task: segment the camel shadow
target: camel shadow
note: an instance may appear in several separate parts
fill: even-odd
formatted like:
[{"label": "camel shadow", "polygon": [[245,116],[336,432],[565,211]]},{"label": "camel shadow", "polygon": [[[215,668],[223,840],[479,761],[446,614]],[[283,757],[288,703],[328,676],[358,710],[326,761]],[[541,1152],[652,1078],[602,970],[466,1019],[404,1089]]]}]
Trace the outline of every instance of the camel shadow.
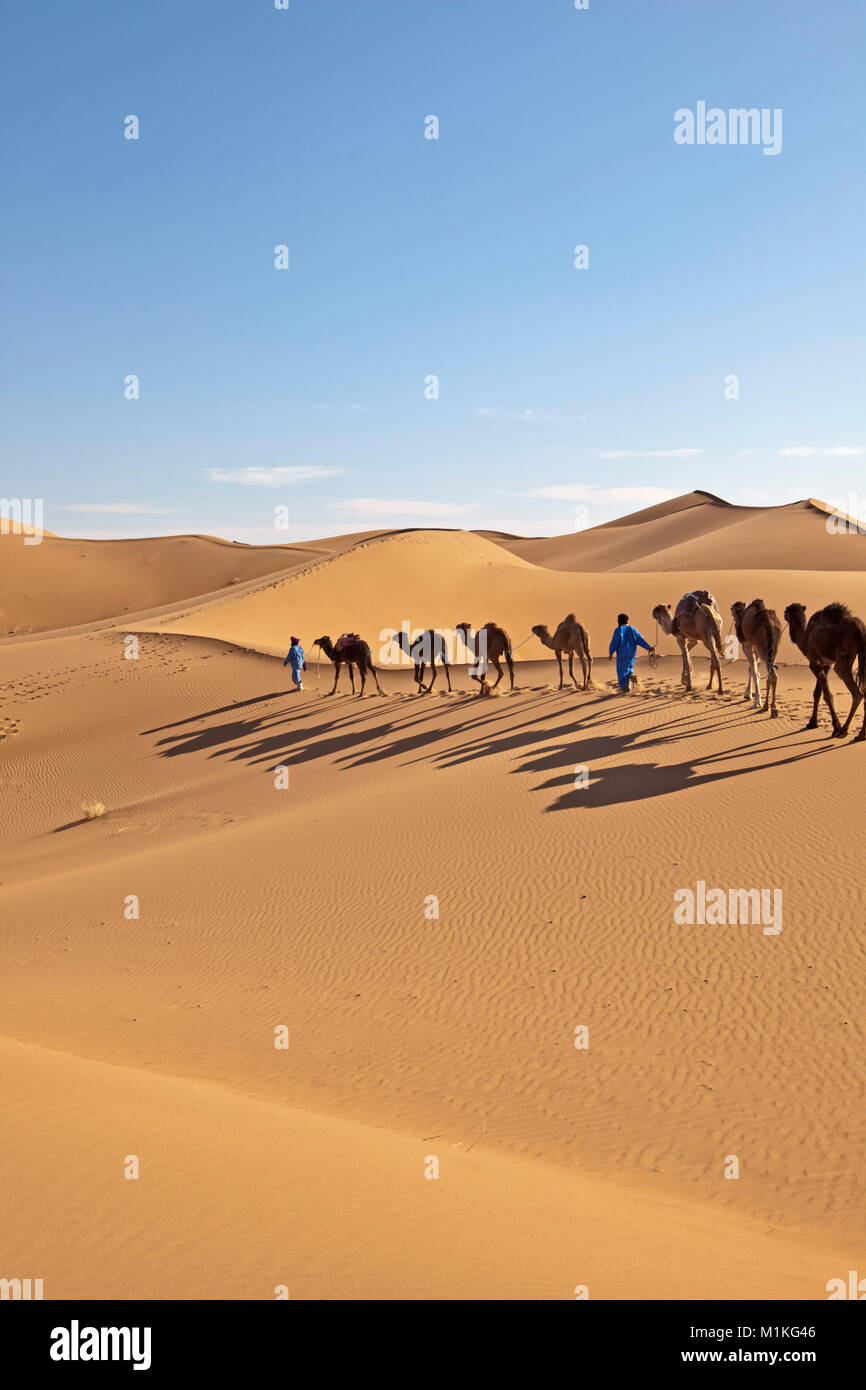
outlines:
[{"label": "camel shadow", "polygon": [[[804,746],[802,732],[779,730],[719,751],[690,755],[672,763],[641,761],[634,755],[686,743],[694,750],[696,739],[732,729],[755,729],[755,715],[704,700],[685,710],[676,693],[626,707],[608,693],[576,692],[573,700],[555,690],[532,693],[530,705],[479,697],[474,691],[457,692],[445,702],[401,694],[385,704],[380,699],[329,701],[326,714],[318,704],[293,705],[287,691],[235,703],[140,733],[142,737],[166,733],[154,746],[158,757],[201,755],[254,766],[299,765],[328,759],[346,773],[378,762],[393,761],[404,767],[426,763],[442,773],[485,758],[508,759],[505,775],[529,774],[543,779],[530,789],[532,793],[557,792],[544,812],[598,808],[649,799],[790,764],[845,746],[822,736]],[[188,725],[280,698],[279,708],[190,730]],[[622,729],[622,720],[636,711],[659,716],[649,725]],[[575,783],[578,768],[588,768],[589,783]]]}]

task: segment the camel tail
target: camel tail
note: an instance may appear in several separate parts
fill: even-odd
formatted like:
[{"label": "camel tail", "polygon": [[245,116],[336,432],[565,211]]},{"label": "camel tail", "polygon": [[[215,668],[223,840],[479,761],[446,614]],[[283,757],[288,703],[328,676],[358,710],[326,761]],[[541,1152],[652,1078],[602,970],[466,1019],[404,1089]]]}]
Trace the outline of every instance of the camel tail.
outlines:
[{"label": "camel tail", "polygon": [[717,647],[720,658],[724,655],[723,637],[720,624],[715,615],[714,611],[707,605],[707,610],[710,616],[712,627],[713,639]]},{"label": "camel tail", "polygon": [[866,626],[860,621],[857,630],[857,654],[858,658],[857,677],[857,683],[862,693],[866,694]]},{"label": "camel tail", "polygon": [[776,661],[781,635],[781,630],[774,627],[771,627],[767,655],[767,660],[768,672],[776,670]]}]

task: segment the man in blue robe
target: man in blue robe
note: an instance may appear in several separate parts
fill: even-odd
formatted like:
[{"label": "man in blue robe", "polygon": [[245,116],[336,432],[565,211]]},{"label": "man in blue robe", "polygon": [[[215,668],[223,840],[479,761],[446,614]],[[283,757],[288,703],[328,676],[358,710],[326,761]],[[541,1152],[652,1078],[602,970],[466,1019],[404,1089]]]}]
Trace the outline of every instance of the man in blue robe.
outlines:
[{"label": "man in blue robe", "polygon": [[617,619],[618,625],[613,634],[609,650],[609,659],[616,654],[618,683],[622,693],[628,693],[632,682],[636,680],[633,668],[638,645],[650,652],[654,650],[635,627],[629,624],[628,615],[620,612]]},{"label": "man in blue robe", "polygon": [[293,686],[295,690],[303,690],[302,672],[306,670],[305,655],[298,638],[292,635],[290,648],[283,665],[291,665]]}]

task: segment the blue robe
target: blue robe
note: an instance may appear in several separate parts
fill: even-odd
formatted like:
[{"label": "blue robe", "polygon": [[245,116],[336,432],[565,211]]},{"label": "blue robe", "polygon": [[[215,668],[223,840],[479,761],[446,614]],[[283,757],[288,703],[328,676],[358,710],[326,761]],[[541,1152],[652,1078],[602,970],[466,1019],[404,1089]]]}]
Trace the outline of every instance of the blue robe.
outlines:
[{"label": "blue robe", "polygon": [[617,673],[620,689],[628,690],[638,645],[649,651],[652,650],[651,644],[647,642],[635,627],[627,623],[615,629],[609,648],[609,655],[617,654]]},{"label": "blue robe", "polygon": [[305,655],[302,647],[298,644],[291,647],[284,662],[284,666],[291,663],[292,673],[292,679],[295,685],[301,686],[301,675],[303,671],[305,663]]}]

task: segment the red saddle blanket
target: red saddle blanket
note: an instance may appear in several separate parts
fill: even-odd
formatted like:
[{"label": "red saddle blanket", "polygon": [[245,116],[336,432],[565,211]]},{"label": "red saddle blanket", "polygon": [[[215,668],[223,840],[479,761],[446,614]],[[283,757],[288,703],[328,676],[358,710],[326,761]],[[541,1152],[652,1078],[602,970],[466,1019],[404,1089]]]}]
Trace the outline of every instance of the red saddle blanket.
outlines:
[{"label": "red saddle blanket", "polygon": [[340,636],[335,644],[335,651],[339,651],[348,646],[363,641],[358,634],[349,633],[345,633]]}]

